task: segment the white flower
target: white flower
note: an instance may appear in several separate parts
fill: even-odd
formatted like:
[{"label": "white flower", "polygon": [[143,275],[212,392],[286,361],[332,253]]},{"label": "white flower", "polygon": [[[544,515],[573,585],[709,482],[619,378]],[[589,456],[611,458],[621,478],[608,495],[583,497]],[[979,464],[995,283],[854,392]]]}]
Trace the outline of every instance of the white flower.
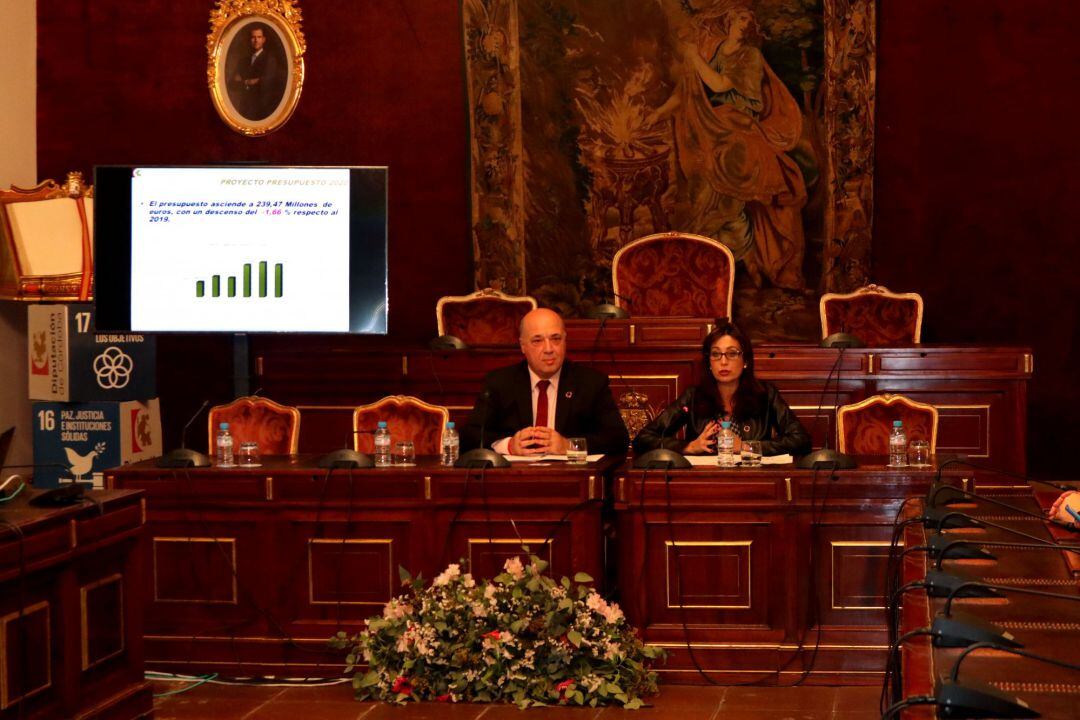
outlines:
[{"label": "white flower", "polygon": [[455,563],[448,566],[447,569],[437,576],[433,581],[433,586],[438,587],[445,586],[454,579],[460,576],[460,565]]},{"label": "white flower", "polygon": [[508,559],[504,564],[504,570],[512,576],[516,580],[521,579],[524,575],[524,567],[520,559],[516,556],[515,556]]},{"label": "white flower", "polygon": [[383,618],[392,620],[399,619],[413,613],[413,609],[411,605],[403,602],[396,598],[392,598],[384,607]]},{"label": "white flower", "polygon": [[476,584],[474,579],[471,573],[466,573],[463,577],[463,583],[466,588],[473,588]]}]

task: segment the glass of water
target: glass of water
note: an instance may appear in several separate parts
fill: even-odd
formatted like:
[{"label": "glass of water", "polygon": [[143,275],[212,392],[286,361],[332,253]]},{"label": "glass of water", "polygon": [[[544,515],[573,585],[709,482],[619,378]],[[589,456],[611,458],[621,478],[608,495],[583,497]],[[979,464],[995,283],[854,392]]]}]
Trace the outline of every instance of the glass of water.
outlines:
[{"label": "glass of water", "polygon": [[414,442],[410,440],[402,440],[396,442],[394,446],[393,459],[393,464],[401,466],[410,466],[415,465],[416,456]]},{"label": "glass of water", "polygon": [[261,466],[261,462],[259,454],[258,443],[253,441],[240,442],[237,459],[239,467],[257,467]]},{"label": "glass of water", "polygon": [[741,444],[741,465],[745,467],[755,467],[761,465],[762,451],[762,445],[760,440],[743,440]]},{"label": "glass of water", "polygon": [[587,443],[585,438],[568,438],[567,458],[570,463],[579,464],[583,464],[587,462]]},{"label": "glass of water", "polygon": [[925,467],[930,465],[930,450],[929,443],[925,440],[912,440],[909,445],[908,456],[910,466]]}]

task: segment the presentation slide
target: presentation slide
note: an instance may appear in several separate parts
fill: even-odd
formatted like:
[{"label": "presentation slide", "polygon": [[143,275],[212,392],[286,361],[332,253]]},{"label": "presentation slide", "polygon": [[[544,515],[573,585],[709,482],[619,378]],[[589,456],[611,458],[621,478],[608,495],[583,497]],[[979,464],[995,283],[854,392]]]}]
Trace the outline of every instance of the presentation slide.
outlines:
[{"label": "presentation slide", "polygon": [[228,331],[242,328],[248,331],[348,332],[350,323],[350,206],[349,169],[341,168],[140,168],[133,170],[131,190],[131,330],[136,332],[171,331]]}]

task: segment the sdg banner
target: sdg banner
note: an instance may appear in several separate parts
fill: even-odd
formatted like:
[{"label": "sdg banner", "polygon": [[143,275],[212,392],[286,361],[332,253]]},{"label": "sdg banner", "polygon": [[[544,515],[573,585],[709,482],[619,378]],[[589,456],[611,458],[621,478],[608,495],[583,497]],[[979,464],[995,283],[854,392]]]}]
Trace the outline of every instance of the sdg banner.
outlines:
[{"label": "sdg banner", "polygon": [[139,400],[156,396],[156,344],[153,336],[137,334],[107,334],[94,332],[94,306],[90,304],[65,304],[61,305],[32,305],[28,307],[28,333],[29,397],[33,400],[68,401],[78,402]]},{"label": "sdg banner", "polygon": [[33,418],[34,486],[41,488],[56,487],[63,483],[80,482],[99,488],[103,487],[103,471],[124,464],[162,455],[160,408],[158,398],[146,401],[70,403],[36,402],[32,404]]}]

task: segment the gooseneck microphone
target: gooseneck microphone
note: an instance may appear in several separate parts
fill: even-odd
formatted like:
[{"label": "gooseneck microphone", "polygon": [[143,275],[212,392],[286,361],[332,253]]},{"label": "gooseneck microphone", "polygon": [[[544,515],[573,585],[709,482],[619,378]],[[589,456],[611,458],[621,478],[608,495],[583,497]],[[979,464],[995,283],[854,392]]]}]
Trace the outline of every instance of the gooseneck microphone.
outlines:
[{"label": "gooseneck microphone", "polygon": [[486,447],[486,424],[489,411],[489,405],[491,394],[490,389],[484,389],[478,397],[478,403],[481,407],[480,423],[480,446],[461,455],[455,462],[454,467],[471,469],[492,468],[505,468],[510,466],[509,461],[502,455]]},{"label": "gooseneck microphone", "polygon": [[186,448],[186,437],[189,429],[196,419],[210,404],[210,400],[206,398],[184,426],[181,435],[181,443],[179,448],[170,451],[157,460],[157,467],[164,468],[193,468],[210,466],[210,459],[207,455]]},{"label": "gooseneck microphone", "polygon": [[[941,529],[940,523],[948,516],[954,514],[952,511],[943,511],[937,502],[938,494],[945,491],[946,499],[939,504],[946,506],[957,503],[967,499],[984,502],[1007,509],[1018,514],[1036,519],[1076,532],[1080,530],[1072,525],[1053,518],[989,497],[983,496],[948,485],[940,485],[932,490],[928,497],[926,509],[922,517],[925,526],[937,525]],[[972,519],[978,522],[978,517]]]},{"label": "gooseneck microphone", "polygon": [[[357,451],[351,448],[344,448],[321,455],[316,461],[316,466],[325,469],[344,469],[373,468],[375,464],[371,456]],[[355,429],[351,432],[353,437],[359,434],[372,434],[376,431],[369,429]]]},{"label": "gooseneck microphone", "polygon": [[634,469],[686,469],[692,466],[689,460],[681,453],[663,447],[664,441],[669,430],[675,423],[676,418],[689,416],[689,409],[685,404],[679,407],[679,414],[672,418],[672,423],[665,427],[660,438],[660,447],[645,453],[635,459],[633,465]]},{"label": "gooseneck microphone", "polygon": [[969,655],[980,650],[989,649],[1026,658],[1069,670],[1080,671],[1079,665],[1040,655],[1006,645],[989,642],[981,642],[973,645],[962,651],[953,666],[948,679],[942,681],[934,696],[942,717],[955,718],[1036,718],[1042,715],[1018,697],[1005,694],[993,687],[979,683],[960,684],[958,680],[960,666]]},{"label": "gooseneck microphone", "polygon": [[[969,540],[954,540],[950,542],[939,543],[939,548],[935,548],[937,552],[936,569],[941,569],[942,563],[945,559],[975,558],[988,559],[997,559],[987,553],[972,555],[957,553],[950,553],[951,550],[967,546],[1018,548],[1033,550],[1050,550],[1070,552],[1080,554],[1080,547],[1047,542],[1037,543],[1022,543],[1003,541],[979,541],[967,539]],[[949,536],[938,536],[944,538]]]}]

